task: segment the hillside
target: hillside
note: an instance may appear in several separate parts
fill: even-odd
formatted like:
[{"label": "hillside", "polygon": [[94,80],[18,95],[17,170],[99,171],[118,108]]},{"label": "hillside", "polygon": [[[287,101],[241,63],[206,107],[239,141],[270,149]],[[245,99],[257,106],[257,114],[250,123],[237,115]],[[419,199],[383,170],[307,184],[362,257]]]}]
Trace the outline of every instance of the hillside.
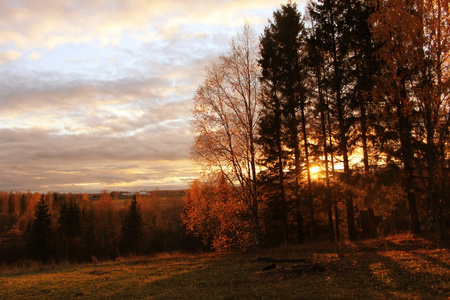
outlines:
[{"label": "hillside", "polygon": [[108,298],[114,299],[317,299],[445,299],[450,296],[450,255],[447,246],[437,244],[421,238],[406,235],[392,237],[380,240],[371,240],[354,243],[344,242],[335,244],[325,243],[261,250],[236,254],[161,254],[156,256],[132,258],[95,264],[48,266],[32,266],[3,269],[0,278],[0,299],[67,299],[71,298],[86,299]]}]

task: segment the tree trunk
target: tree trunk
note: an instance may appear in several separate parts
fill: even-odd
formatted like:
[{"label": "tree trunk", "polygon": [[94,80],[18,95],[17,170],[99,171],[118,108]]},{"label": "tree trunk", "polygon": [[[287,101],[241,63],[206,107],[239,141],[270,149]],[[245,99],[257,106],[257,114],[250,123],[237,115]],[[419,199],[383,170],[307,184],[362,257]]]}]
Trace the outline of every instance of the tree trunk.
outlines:
[{"label": "tree trunk", "polygon": [[294,142],[294,153],[295,175],[295,179],[294,192],[296,200],[297,218],[297,232],[298,236],[297,239],[299,244],[302,244],[304,242],[303,225],[303,217],[301,213],[300,206],[300,189],[299,182],[301,174],[300,155],[300,151],[298,137],[298,123],[295,111],[291,111],[291,132]]},{"label": "tree trunk", "polygon": [[330,184],[330,179],[328,165],[328,160],[327,137],[326,122],[325,109],[326,109],[323,97],[322,90],[320,86],[320,71],[317,71],[318,78],[319,84],[319,105],[321,121],[322,136],[323,144],[323,150],[325,170],[326,184],[326,199],[328,214],[328,222],[329,240],[333,242],[335,240],[333,224],[332,203],[331,191]]},{"label": "tree trunk", "polygon": [[[333,147],[332,135],[331,124],[330,111],[331,110],[327,109],[328,130],[328,131],[329,135],[330,159],[332,175],[334,179],[335,177],[334,154]],[[340,241],[339,217],[339,210],[337,200],[336,198],[334,202],[335,221],[336,241]],[[330,196],[332,200],[333,198],[332,191],[330,188]],[[326,105],[328,108],[328,101],[326,101]]]},{"label": "tree trunk", "polygon": [[407,118],[404,114],[404,109],[401,103],[397,109],[397,113],[399,117],[399,128],[400,138],[402,153],[402,157],[404,168],[404,174],[405,174],[403,182],[404,188],[407,195],[407,199],[410,213],[411,221],[411,230],[413,233],[417,233],[421,232],[420,225],[419,217],[417,209],[414,187],[414,183],[413,152],[411,140],[411,124]]},{"label": "tree trunk", "polygon": [[313,241],[315,237],[315,231],[314,226],[315,228],[314,222],[315,224],[314,217],[314,206],[312,192],[311,178],[309,157],[308,142],[306,128],[306,122],[304,108],[305,104],[304,103],[304,99],[300,99],[300,105],[302,121],[302,127],[304,147],[306,164],[307,175],[308,191],[308,202],[310,210],[311,225],[310,232],[311,236],[311,240]]},{"label": "tree trunk", "polygon": [[[279,125],[278,132],[276,138],[278,157],[278,181],[280,194],[281,200],[280,198],[282,209],[282,226],[284,245],[288,245],[289,236],[288,232],[287,213],[287,208],[285,188],[284,178],[283,157],[283,151],[281,141],[281,129]],[[278,109],[276,118],[279,120],[279,124],[281,125],[281,114],[279,111],[280,104],[277,104]]]}]

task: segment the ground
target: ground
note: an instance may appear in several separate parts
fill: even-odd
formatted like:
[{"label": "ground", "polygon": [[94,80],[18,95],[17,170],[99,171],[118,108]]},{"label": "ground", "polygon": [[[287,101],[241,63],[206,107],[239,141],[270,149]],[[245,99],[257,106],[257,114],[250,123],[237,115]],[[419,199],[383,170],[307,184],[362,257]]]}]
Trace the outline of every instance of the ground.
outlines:
[{"label": "ground", "polygon": [[4,267],[0,272],[0,299],[131,299],[450,299],[450,255],[448,246],[415,236],[403,235],[376,240],[333,243],[319,242],[302,246],[292,246],[273,249],[252,250],[244,253],[206,254],[185,254],[181,253],[163,254],[147,257],[136,257],[107,262],[73,265],[42,265],[30,262],[14,267]]}]

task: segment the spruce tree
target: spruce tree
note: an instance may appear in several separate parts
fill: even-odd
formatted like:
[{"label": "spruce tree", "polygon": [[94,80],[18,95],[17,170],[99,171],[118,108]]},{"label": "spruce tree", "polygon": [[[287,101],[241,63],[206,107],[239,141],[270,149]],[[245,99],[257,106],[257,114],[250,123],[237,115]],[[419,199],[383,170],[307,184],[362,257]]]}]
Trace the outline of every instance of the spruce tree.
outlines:
[{"label": "spruce tree", "polygon": [[262,110],[258,129],[259,137],[258,142],[261,146],[262,156],[262,160],[261,164],[265,166],[265,170],[261,171],[261,179],[265,179],[263,185],[267,187],[270,183],[277,188],[269,195],[269,211],[275,213],[279,211],[272,208],[279,208],[282,225],[282,234],[285,244],[287,244],[288,238],[287,211],[284,168],[286,167],[288,154],[285,145],[285,129],[282,123],[282,108],[277,84],[263,79],[273,75],[273,70],[276,65],[276,58],[273,53],[274,49],[270,28],[266,26],[261,43],[261,54],[262,58],[260,62],[263,74],[262,81]]},{"label": "spruce tree", "polygon": [[31,231],[29,236],[28,245],[31,255],[33,258],[44,262],[48,260],[50,256],[52,232],[52,217],[49,211],[49,207],[46,203],[44,199],[44,195],[42,195],[40,200],[37,205],[35,211],[35,216],[34,220],[32,224]]},{"label": "spruce tree", "polygon": [[64,202],[61,207],[60,216],[58,220],[59,229],[62,239],[61,244],[65,246],[64,252],[66,260],[73,260],[77,259],[77,252],[79,252],[82,245],[79,241],[82,231],[80,215],[80,209],[78,204],[72,199],[68,203]]},{"label": "spruce tree", "polygon": [[[307,196],[311,214],[311,229],[313,228],[314,218],[311,188],[311,179],[309,171],[309,152],[305,118],[306,98],[305,76],[306,66],[303,53],[305,31],[301,16],[295,4],[289,3],[283,6],[273,14],[273,21],[267,26],[261,39],[261,53],[262,81],[267,90],[267,100],[263,101],[264,111],[260,127],[262,136],[261,142],[266,148],[265,154],[267,158],[276,153],[278,160],[278,181],[282,181],[284,173],[283,161],[283,152],[294,158],[292,177],[294,196],[296,204],[299,242],[303,242],[303,219],[300,212],[300,186],[299,181],[301,177],[302,164],[304,164],[307,175]],[[275,148],[271,150],[268,144],[272,143],[271,139],[275,139]],[[282,206],[284,211],[287,206],[282,197]],[[303,153],[301,153],[300,140],[303,140]],[[268,128],[270,123],[279,127]],[[280,183],[280,194],[284,193]],[[283,211],[283,219],[287,214]]]},{"label": "spruce tree", "polygon": [[[338,154],[342,157],[343,169],[342,179],[346,184],[350,184],[351,175],[350,162],[349,158],[352,151],[354,132],[355,114],[352,105],[356,83],[355,76],[352,72],[354,68],[354,55],[351,45],[352,33],[356,30],[353,10],[358,0],[350,1],[319,0],[308,2],[308,14],[313,24],[314,34],[318,34],[314,37],[315,47],[321,54],[324,67],[320,70],[324,73],[320,76],[324,79],[322,87],[329,97],[328,108],[333,119],[329,121],[334,125],[332,134],[338,145]],[[352,195],[347,195],[345,201],[347,217],[348,235],[350,240],[356,239],[356,233]]]},{"label": "spruce tree", "polygon": [[122,225],[122,248],[125,252],[137,254],[139,252],[142,241],[143,235],[143,222],[141,209],[139,204],[137,202],[136,195],[135,193],[132,200],[128,211],[123,220]]}]

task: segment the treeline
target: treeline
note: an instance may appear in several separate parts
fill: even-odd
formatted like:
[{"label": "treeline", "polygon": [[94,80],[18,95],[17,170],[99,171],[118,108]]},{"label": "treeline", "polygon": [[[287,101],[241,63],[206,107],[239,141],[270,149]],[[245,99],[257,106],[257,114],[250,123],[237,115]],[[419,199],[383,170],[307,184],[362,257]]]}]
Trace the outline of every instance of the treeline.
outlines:
[{"label": "treeline", "polygon": [[441,0],[353,0],[345,1],[319,0],[309,2],[304,16],[299,12],[295,3],[289,3],[276,10],[261,36],[257,37],[248,25],[231,42],[229,50],[207,69],[204,81],[194,96],[193,122],[197,135],[192,151],[194,159],[203,168],[205,175],[192,183],[186,199],[185,223],[188,229],[216,249],[241,248],[264,244],[296,243],[323,238],[333,241],[345,238],[352,240],[408,230],[416,234],[424,230],[435,232],[443,239],[448,234],[450,203],[449,153],[450,99],[450,2]]},{"label": "treeline", "polygon": [[169,192],[154,191],[143,194],[129,194],[125,196],[119,193],[104,191],[100,194],[92,195],[84,194],[60,193],[0,192],[0,263],[7,263],[27,259],[33,259],[46,262],[53,261],[64,261],[75,262],[112,259],[122,255],[151,253],[168,251],[199,250],[202,246],[196,239],[188,236],[180,218],[183,208],[182,196],[179,191]]}]

